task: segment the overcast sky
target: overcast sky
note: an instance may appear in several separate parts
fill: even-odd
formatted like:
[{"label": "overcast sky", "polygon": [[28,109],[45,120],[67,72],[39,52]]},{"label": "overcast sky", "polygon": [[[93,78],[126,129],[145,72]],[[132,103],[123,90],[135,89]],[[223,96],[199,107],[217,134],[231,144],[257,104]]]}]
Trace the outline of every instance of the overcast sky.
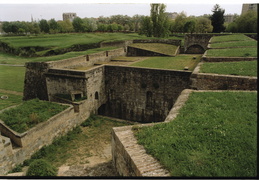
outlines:
[{"label": "overcast sky", "polygon": [[73,12],[78,14],[76,15],[82,18],[87,17],[93,17],[117,15],[125,15],[132,16],[136,14],[143,15],[150,15],[150,3],[154,3],[154,2],[166,4],[166,12],[175,12],[179,13],[183,11],[189,16],[193,15],[197,16],[205,14],[211,14],[212,9],[215,4],[219,4],[221,8],[225,9],[225,14],[241,14],[242,6],[243,3],[256,3],[248,0],[193,0],[158,0],[154,1],[150,0],[104,0],[39,0],[30,1],[32,0],[0,0],[0,21],[31,21],[31,16],[35,20],[45,19],[48,20],[52,18],[56,20],[62,20],[62,14],[66,12]]}]

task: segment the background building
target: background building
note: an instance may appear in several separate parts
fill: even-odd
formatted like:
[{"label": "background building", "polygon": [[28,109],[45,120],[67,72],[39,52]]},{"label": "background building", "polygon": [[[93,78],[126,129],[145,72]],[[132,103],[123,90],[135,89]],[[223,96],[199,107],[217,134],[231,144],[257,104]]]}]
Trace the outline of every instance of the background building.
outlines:
[{"label": "background building", "polygon": [[256,11],[257,13],[258,5],[259,4],[243,4],[242,9],[242,13],[240,14],[243,14],[249,11],[249,10]]},{"label": "background building", "polygon": [[165,12],[165,13],[168,17],[168,18],[173,20],[177,18],[176,17],[178,16],[178,13],[176,12],[171,13],[169,12]]},{"label": "background building", "polygon": [[63,13],[63,21],[67,20],[67,19],[71,21],[73,21],[74,18],[77,17],[76,13]]}]

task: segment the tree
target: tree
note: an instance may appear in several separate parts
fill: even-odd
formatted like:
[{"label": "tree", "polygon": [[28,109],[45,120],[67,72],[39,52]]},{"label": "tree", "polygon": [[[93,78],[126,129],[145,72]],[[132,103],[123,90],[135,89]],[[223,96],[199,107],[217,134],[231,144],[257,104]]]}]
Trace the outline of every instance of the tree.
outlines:
[{"label": "tree", "polygon": [[147,36],[148,37],[152,37],[153,33],[152,22],[150,17],[149,16],[145,16],[142,20],[141,22],[141,26],[139,34],[142,34]]},{"label": "tree", "polygon": [[63,21],[58,21],[57,24],[58,22],[59,32],[64,33],[73,32],[74,30],[72,23],[68,18],[67,20]]},{"label": "tree", "polygon": [[198,18],[197,19],[196,32],[201,33],[207,33],[212,32],[213,28],[211,24],[211,20],[209,18],[205,17],[200,17]]},{"label": "tree", "polygon": [[59,25],[58,24],[55,20],[56,19],[51,19],[49,22],[49,26],[51,34],[52,33],[58,33],[59,29]]},{"label": "tree", "polygon": [[165,11],[166,5],[162,4],[151,4],[151,10],[150,15],[153,27],[153,36],[156,37],[167,37],[169,33],[169,21],[167,15],[166,16]]},{"label": "tree", "polygon": [[218,33],[223,32],[225,30],[224,23],[225,21],[224,16],[225,10],[221,8],[220,7],[217,3],[212,10],[213,14],[210,17],[211,22],[213,27],[213,31],[211,32]]},{"label": "tree", "polygon": [[196,20],[194,19],[190,19],[189,21],[188,19],[184,25],[184,32],[189,33],[194,33],[196,29]]},{"label": "tree", "polygon": [[258,21],[257,20],[257,13],[253,11],[248,11],[248,12],[242,15],[238,18],[236,20],[238,31],[238,32],[243,33],[256,33],[257,31],[257,25]]},{"label": "tree", "polygon": [[84,32],[84,28],[83,21],[80,17],[75,17],[77,18],[74,18],[72,23],[73,27],[76,32]]},{"label": "tree", "polygon": [[184,32],[184,26],[187,20],[187,16],[185,12],[181,12],[176,18],[171,29],[172,29],[173,32]]},{"label": "tree", "polygon": [[39,25],[41,32],[48,33],[49,33],[50,30],[49,25],[47,22],[47,20],[43,19],[41,21],[40,19]]}]

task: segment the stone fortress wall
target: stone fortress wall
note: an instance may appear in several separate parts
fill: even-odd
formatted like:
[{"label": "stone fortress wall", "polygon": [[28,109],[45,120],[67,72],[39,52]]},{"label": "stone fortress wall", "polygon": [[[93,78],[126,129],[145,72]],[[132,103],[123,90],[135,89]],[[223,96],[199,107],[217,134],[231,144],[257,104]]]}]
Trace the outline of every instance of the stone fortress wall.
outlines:
[{"label": "stone fortress wall", "polygon": [[[232,87],[239,87],[240,83],[240,79],[236,77],[232,77],[225,81],[226,78],[218,78],[214,75],[205,75],[215,79],[214,83],[210,78],[200,78],[200,74],[197,69],[193,73],[189,71],[180,71],[143,68],[108,65],[104,65],[93,67],[96,62],[108,62],[114,57],[121,56],[125,56],[127,52],[127,45],[133,43],[133,41],[118,41],[114,43],[118,49],[62,60],[59,61],[26,63],[26,70],[24,90],[24,100],[38,98],[42,100],[47,100],[56,101],[55,94],[68,94],[74,92],[81,93],[88,98],[80,103],[73,103],[73,108],[71,107],[62,114],[69,110],[69,115],[59,115],[53,126],[51,119],[45,123],[46,129],[42,128],[42,131],[36,132],[38,127],[31,130],[36,134],[31,137],[28,135],[33,133],[27,132],[25,136],[20,135],[1,125],[0,131],[3,133],[3,129],[7,129],[5,134],[9,133],[16,137],[21,144],[17,143],[20,147],[16,149],[13,148],[10,139],[0,135],[0,145],[1,151],[0,156],[1,160],[0,174],[3,174],[24,160],[30,157],[32,153],[49,143],[54,138],[64,134],[78,124],[89,117],[91,113],[97,113],[114,117],[136,121],[144,123],[164,121],[182,91],[189,88],[200,89],[213,89],[209,84],[217,84],[217,82],[232,82],[234,86],[223,86],[219,85],[217,89],[233,89]],[[247,90],[254,90],[257,86],[257,78],[252,78],[251,82],[247,83],[242,83],[242,89]],[[188,45],[188,34],[185,45],[186,53],[190,47],[199,44],[200,36],[196,36],[196,41],[193,37]],[[91,66],[92,68],[88,70],[80,70],[72,69],[79,66]],[[40,140],[36,143],[33,138],[37,133]],[[113,43],[107,43],[103,43],[103,47],[113,46]],[[201,39],[201,47],[205,44],[205,40]],[[113,163],[123,163],[121,159]],[[43,134],[54,135],[44,137]],[[44,141],[45,138],[50,139],[50,141]]]}]

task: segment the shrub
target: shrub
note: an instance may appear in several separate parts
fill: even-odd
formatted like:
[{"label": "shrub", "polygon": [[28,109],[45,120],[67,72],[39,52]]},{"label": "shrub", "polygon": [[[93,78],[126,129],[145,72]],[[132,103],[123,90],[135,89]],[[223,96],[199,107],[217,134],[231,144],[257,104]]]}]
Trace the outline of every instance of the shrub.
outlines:
[{"label": "shrub", "polygon": [[57,174],[57,168],[56,168],[53,166],[48,162],[42,159],[38,159],[38,160],[33,161],[29,167],[28,171],[27,172],[26,176],[56,176]]}]

